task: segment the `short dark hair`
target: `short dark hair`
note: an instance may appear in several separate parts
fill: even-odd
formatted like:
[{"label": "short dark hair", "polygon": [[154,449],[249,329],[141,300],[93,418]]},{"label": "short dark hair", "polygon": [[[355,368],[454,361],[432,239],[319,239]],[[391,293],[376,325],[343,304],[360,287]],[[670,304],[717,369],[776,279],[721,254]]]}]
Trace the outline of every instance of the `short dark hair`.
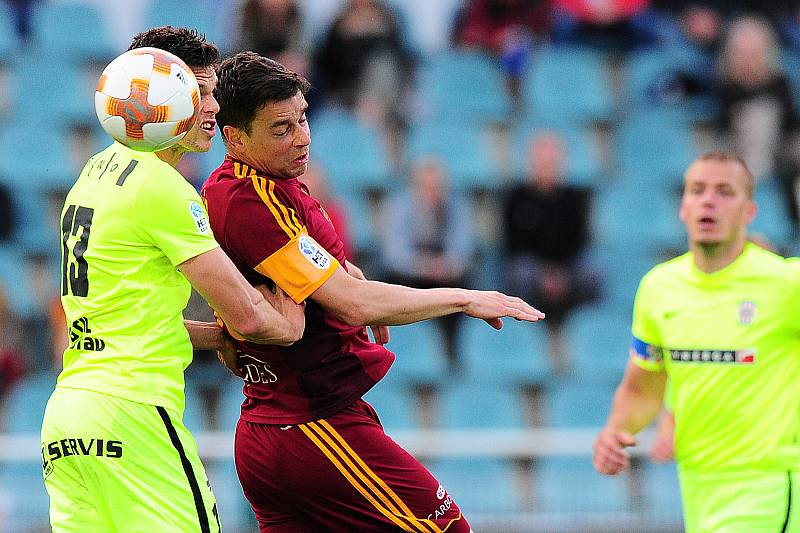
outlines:
[{"label": "short dark hair", "polygon": [[220,129],[228,125],[244,130],[249,136],[253,120],[258,110],[269,103],[284,100],[295,96],[298,91],[305,95],[311,87],[306,79],[277,62],[250,51],[244,51],[224,60],[218,68],[218,81],[214,95],[220,106],[220,110],[215,117]]},{"label": "short dark hair", "polygon": [[194,29],[169,26],[163,26],[150,29],[135,35],[128,50],[144,47],[155,47],[174,54],[185,62],[191,69],[200,69],[217,66],[220,56],[219,50],[215,44],[205,40],[205,36]]}]

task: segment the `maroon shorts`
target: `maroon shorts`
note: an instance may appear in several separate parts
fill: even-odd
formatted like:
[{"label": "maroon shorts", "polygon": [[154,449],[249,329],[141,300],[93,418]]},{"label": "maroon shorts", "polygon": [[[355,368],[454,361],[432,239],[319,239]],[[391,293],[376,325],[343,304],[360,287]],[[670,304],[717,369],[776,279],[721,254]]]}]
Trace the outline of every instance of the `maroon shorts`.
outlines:
[{"label": "maroon shorts", "polygon": [[258,424],[240,420],[236,429],[235,456],[237,472],[245,494],[255,513],[262,533],[402,531],[432,533],[467,533],[471,528],[452,498],[424,466],[385,434],[374,409],[362,399],[336,414],[313,422],[288,426]]}]

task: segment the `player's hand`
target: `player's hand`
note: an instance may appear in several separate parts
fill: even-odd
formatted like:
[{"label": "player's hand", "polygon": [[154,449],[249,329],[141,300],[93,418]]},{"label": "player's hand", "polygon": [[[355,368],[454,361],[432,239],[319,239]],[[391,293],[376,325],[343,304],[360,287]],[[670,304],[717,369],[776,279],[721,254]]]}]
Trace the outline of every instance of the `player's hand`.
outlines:
[{"label": "player's hand", "polygon": [[289,321],[291,324],[297,328],[298,332],[303,332],[305,325],[305,303],[296,304],[279,286],[274,285],[274,290],[264,284],[255,285],[255,287],[275,310]]},{"label": "player's hand", "polygon": [[388,326],[370,326],[376,344],[384,345],[388,343],[390,339],[390,330]]},{"label": "player's hand", "polygon": [[634,436],[625,431],[607,428],[600,433],[594,445],[593,462],[595,468],[599,473],[607,475],[615,475],[626,469],[629,465],[630,459],[628,454],[625,450],[626,447],[634,446],[637,442]]},{"label": "player's hand", "polygon": [[216,349],[217,356],[220,362],[234,374],[239,377],[243,377],[243,373],[238,364],[239,360],[239,351],[233,338],[224,333],[221,341],[221,345]]},{"label": "player's hand", "polygon": [[496,329],[501,329],[503,324],[501,318],[508,317],[523,321],[534,322],[545,318],[545,314],[529,305],[518,297],[509,296],[495,291],[478,291],[468,290],[469,301],[464,311],[468,316],[482,319]]},{"label": "player's hand", "polygon": [[674,459],[674,428],[675,424],[674,417],[670,412],[664,411],[658,421],[655,440],[649,454],[653,461],[659,463],[665,463]]}]

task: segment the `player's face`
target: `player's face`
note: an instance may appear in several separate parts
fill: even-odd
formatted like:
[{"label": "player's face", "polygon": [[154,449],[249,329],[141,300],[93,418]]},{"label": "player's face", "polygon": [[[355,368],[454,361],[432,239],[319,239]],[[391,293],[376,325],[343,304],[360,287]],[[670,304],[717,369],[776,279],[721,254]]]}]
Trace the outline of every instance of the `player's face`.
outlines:
[{"label": "player's face", "polygon": [[220,107],[212,94],[217,83],[217,75],[212,67],[201,69],[193,69],[200,91],[200,109],[196,122],[186,135],[178,144],[183,152],[206,152],[210,150],[216,127],[215,116]]},{"label": "player's face", "polygon": [[748,197],[745,172],[737,162],[729,161],[704,160],[693,163],[686,172],[684,193],[681,200],[680,217],[686,228],[690,242],[701,246],[732,243],[739,239],[744,239],[747,226],[755,215],[755,203]]},{"label": "player's face", "polygon": [[241,133],[240,156],[244,161],[261,170],[271,177],[282,179],[295,178],[303,175],[306,171],[309,158],[310,130],[306,115],[308,105],[302,93],[298,91],[296,95],[284,100],[268,103],[258,111],[253,121],[250,134]]}]

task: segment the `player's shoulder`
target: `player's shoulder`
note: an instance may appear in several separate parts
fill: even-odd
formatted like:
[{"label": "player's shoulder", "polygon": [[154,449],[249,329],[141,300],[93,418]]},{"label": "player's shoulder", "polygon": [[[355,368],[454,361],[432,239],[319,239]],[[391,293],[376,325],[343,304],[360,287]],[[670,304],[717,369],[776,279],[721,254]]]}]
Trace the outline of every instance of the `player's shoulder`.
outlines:
[{"label": "player's shoulder", "polygon": [[796,257],[784,257],[755,244],[750,243],[747,251],[749,258],[747,265],[748,270],[754,273],[759,273],[772,278],[779,277],[791,282],[795,282],[800,281],[800,258]]},{"label": "player's shoulder", "polygon": [[642,284],[656,283],[660,283],[668,279],[674,279],[689,271],[691,267],[691,254],[687,252],[674,258],[664,261],[653,266],[642,278]]}]

